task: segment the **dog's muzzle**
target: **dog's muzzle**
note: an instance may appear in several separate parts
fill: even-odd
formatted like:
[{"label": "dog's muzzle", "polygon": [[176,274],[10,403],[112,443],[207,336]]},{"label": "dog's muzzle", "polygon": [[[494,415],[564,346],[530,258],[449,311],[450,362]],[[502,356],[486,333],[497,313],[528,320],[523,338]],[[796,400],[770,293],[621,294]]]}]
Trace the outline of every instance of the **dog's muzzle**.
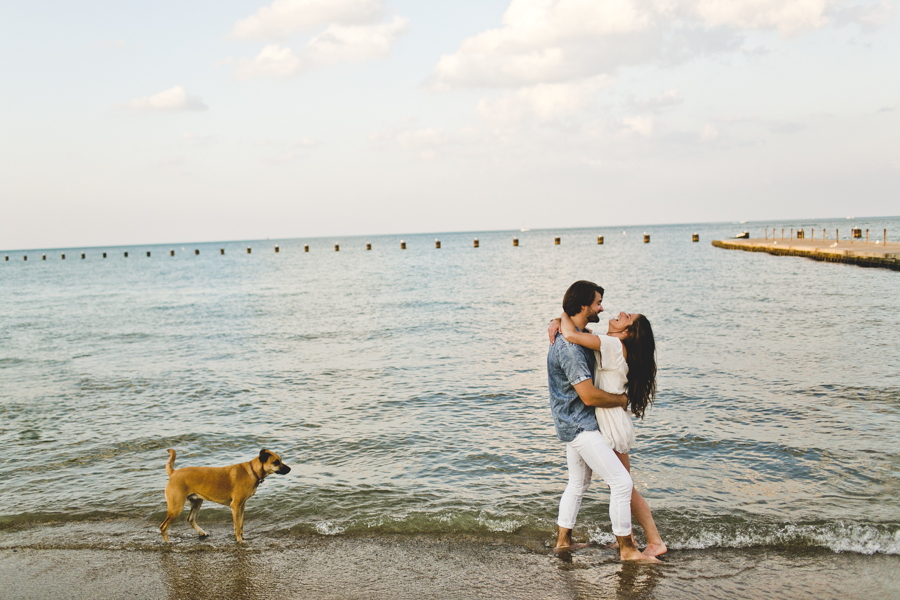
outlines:
[{"label": "dog's muzzle", "polygon": [[291,469],[290,467],[286,465],[282,465],[276,472],[278,474],[283,475],[288,473],[292,470]]}]

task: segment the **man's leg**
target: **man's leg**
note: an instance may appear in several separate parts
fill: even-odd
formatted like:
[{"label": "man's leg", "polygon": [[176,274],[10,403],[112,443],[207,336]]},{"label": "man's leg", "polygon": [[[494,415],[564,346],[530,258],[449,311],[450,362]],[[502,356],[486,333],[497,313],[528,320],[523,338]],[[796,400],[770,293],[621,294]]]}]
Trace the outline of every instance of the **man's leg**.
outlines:
[{"label": "man's leg", "polygon": [[554,550],[565,550],[572,549],[571,535],[583,497],[591,482],[591,470],[571,444],[567,443],[566,450],[569,480],[560,502],[558,522],[558,541]]},{"label": "man's leg", "polygon": [[619,544],[620,558],[624,560],[657,560],[646,556],[637,549],[631,537],[631,499],[633,488],[632,480],[626,468],[613,451],[604,443],[602,435],[599,431],[583,432],[570,443],[590,469],[602,478],[610,488],[610,516],[613,532],[616,536]]}]

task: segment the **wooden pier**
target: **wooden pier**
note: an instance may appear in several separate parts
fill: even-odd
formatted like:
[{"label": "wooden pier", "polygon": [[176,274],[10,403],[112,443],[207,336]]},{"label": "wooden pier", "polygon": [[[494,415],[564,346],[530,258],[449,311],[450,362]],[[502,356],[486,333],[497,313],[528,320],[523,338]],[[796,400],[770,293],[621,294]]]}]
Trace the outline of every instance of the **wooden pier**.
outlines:
[{"label": "wooden pier", "polygon": [[865,267],[886,268],[900,271],[900,243],[868,243],[858,240],[840,240],[784,239],[770,239],[729,239],[712,241],[712,245],[719,248],[757,252],[764,252],[775,255],[804,257],[822,261],[846,263]]}]

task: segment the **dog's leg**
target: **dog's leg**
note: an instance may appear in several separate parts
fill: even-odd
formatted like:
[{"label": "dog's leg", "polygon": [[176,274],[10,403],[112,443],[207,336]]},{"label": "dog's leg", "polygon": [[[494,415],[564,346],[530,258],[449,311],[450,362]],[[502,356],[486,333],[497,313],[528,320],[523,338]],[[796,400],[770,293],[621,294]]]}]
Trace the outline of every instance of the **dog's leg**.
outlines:
[{"label": "dog's leg", "polygon": [[182,512],[184,505],[184,498],[179,503],[177,499],[169,498],[167,493],[167,517],[160,526],[160,531],[165,542],[169,542],[168,534],[167,533],[169,528]]},{"label": "dog's leg", "polygon": [[237,543],[242,543],[244,507],[244,501],[239,501],[235,499],[232,502],[231,506],[234,524],[234,532]]},{"label": "dog's leg", "polygon": [[204,500],[195,494],[191,494],[187,498],[191,505],[191,509],[187,518],[187,522],[198,532],[201,537],[206,537],[209,535],[197,525],[196,518],[199,510]]}]

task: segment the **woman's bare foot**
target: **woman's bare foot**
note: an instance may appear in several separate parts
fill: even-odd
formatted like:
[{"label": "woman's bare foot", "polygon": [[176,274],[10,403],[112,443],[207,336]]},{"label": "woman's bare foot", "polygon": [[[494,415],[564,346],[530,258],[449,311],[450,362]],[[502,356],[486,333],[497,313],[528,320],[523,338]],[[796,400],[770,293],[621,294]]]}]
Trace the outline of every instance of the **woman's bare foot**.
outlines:
[{"label": "woman's bare foot", "polygon": [[662,555],[667,552],[667,548],[665,544],[661,542],[658,543],[650,544],[643,550],[643,554],[650,557],[654,557]]},{"label": "woman's bare foot", "polygon": [[645,563],[661,562],[654,557],[648,556],[641,552],[633,543],[631,536],[616,536],[619,546],[620,559],[623,561],[635,561]]}]

